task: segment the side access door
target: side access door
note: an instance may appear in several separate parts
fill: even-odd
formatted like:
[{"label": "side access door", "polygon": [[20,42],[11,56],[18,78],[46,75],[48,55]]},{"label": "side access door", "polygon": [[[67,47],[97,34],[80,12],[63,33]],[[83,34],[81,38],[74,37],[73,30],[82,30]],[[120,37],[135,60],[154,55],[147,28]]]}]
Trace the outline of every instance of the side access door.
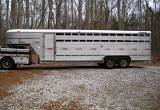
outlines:
[{"label": "side access door", "polygon": [[54,61],[55,59],[55,38],[54,34],[45,34],[44,37],[44,59],[47,61]]}]

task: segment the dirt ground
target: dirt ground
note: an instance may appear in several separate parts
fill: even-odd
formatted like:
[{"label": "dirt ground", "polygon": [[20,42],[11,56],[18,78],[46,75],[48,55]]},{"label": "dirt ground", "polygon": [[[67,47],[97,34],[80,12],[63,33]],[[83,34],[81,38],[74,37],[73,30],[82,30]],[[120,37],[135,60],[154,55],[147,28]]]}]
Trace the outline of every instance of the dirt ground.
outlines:
[{"label": "dirt ground", "polygon": [[11,86],[16,85],[23,84],[21,83],[25,82],[25,80],[33,78],[37,76],[45,75],[43,73],[39,73],[41,72],[37,70],[28,70],[30,71],[25,70],[21,70],[7,71],[9,70],[4,71],[0,70],[0,97],[11,95],[13,94],[11,93],[9,93],[8,90]]},{"label": "dirt ground", "polygon": [[137,67],[133,66],[127,69],[118,69],[120,68],[110,70],[101,68],[96,66],[74,66],[54,67],[50,66],[38,67],[21,67],[16,70],[12,70],[8,71],[0,70],[0,110],[115,110],[113,109],[122,110],[159,110],[160,106],[160,67],[156,65],[157,66],[139,66]]}]

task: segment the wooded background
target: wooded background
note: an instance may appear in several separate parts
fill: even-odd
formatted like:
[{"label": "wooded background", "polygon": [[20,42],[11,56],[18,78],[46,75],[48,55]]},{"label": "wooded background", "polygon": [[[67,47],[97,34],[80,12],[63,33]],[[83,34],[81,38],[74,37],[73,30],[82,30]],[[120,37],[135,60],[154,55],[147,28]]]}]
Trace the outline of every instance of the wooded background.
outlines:
[{"label": "wooded background", "polygon": [[100,29],[107,30],[146,30],[152,31],[152,54],[154,62],[160,60],[160,45],[160,0],[0,0],[0,38],[0,42],[3,47],[5,43],[5,34],[8,29],[22,29],[20,28],[29,29],[89,29],[102,30]]}]

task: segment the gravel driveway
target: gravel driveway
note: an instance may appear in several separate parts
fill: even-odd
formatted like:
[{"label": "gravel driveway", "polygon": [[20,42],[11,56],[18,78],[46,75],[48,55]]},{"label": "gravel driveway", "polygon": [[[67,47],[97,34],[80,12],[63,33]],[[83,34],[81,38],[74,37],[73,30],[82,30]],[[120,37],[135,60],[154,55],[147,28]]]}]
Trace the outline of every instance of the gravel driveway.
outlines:
[{"label": "gravel driveway", "polygon": [[12,86],[8,91],[14,94],[4,97],[0,97],[0,110],[89,110],[87,109],[94,110],[153,110],[158,110],[160,107],[160,67],[150,67],[138,68],[134,67],[127,69],[115,69],[111,70],[94,67],[86,68],[80,68],[71,68],[43,69],[36,71],[44,73],[47,75],[32,78],[27,80],[22,84],[16,86]]}]

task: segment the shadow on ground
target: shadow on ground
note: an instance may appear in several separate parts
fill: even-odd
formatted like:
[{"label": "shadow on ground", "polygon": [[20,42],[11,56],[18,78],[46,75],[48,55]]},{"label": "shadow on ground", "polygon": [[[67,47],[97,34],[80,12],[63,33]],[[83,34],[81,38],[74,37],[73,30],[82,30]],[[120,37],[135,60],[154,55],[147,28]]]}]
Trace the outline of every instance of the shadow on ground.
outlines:
[{"label": "shadow on ground", "polygon": [[[34,69],[43,70],[48,69],[46,70],[53,69],[105,69],[105,68],[97,66],[25,66],[23,67],[19,67],[15,70],[30,70]],[[145,67],[137,66],[129,66],[127,69],[136,68],[143,68]],[[120,68],[116,67],[118,68],[113,68],[116,69],[125,69],[127,68]]]}]

